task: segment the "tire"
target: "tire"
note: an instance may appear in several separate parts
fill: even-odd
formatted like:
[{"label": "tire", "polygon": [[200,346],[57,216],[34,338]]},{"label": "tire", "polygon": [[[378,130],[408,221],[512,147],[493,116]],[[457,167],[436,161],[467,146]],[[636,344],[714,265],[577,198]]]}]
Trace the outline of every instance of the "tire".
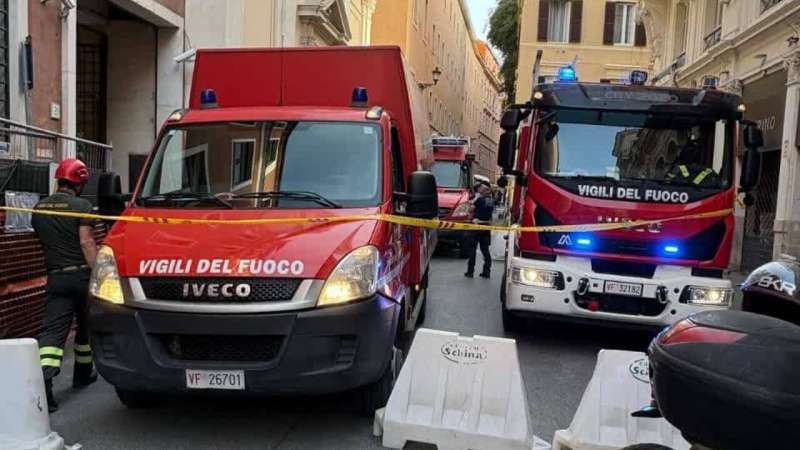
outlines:
[{"label": "tire", "polygon": [[424,295],[423,302],[420,308],[419,314],[417,319],[416,326],[418,327],[424,324],[426,316],[427,302],[428,294],[427,289],[426,287],[423,291]]},{"label": "tire", "polygon": [[118,397],[121,403],[130,409],[139,409],[148,408],[154,406],[158,403],[157,397],[152,393],[140,391],[124,390],[125,389],[115,388]]},{"label": "tire", "polygon": [[403,351],[394,346],[392,349],[392,358],[381,376],[377,381],[362,388],[360,392],[361,412],[370,418],[374,414],[376,410],[385,406],[390,396],[396,380],[399,375],[404,360]]},{"label": "tire", "polygon": [[672,448],[658,444],[650,444],[646,443],[644,444],[638,444],[627,446],[620,450],[672,450]]},{"label": "tire", "polygon": [[510,333],[522,331],[524,321],[525,320],[517,316],[506,308],[506,276],[504,271],[503,279],[502,277],[500,294],[502,317],[502,323],[504,331]]}]

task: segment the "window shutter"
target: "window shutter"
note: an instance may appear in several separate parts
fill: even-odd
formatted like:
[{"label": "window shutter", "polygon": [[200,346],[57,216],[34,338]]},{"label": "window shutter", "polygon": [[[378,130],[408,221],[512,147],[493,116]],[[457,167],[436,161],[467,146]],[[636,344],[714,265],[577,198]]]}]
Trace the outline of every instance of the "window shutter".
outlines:
[{"label": "window shutter", "polygon": [[605,6],[605,16],[604,23],[603,44],[606,45],[613,45],[614,37],[615,18],[615,14],[616,2],[607,2]]},{"label": "window shutter", "polygon": [[635,39],[634,41],[636,46],[642,47],[647,45],[646,31],[643,23],[636,23],[635,34]]},{"label": "window shutter", "polygon": [[537,40],[540,42],[545,42],[547,41],[549,22],[549,6],[550,0],[539,0],[539,15],[537,35]]},{"label": "window shutter", "polygon": [[583,0],[572,0],[571,4],[570,19],[570,31],[569,42],[574,43],[578,43],[581,41],[582,23]]}]

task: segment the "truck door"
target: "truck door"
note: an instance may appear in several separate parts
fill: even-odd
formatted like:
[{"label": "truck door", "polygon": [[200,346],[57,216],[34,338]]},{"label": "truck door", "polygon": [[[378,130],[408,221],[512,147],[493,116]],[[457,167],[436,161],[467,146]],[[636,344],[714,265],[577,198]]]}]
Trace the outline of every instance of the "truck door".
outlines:
[{"label": "truck door", "polygon": [[[401,278],[403,285],[399,287],[399,293],[405,292],[405,300],[408,306],[403,310],[405,322],[409,319],[408,314],[414,307],[415,297],[414,293],[408,290],[408,286],[416,283],[420,267],[415,262],[420,261],[420,245],[419,229],[395,224],[391,224],[390,236],[392,236],[392,243],[399,248],[399,262],[402,266]],[[392,185],[394,192],[405,192],[405,181],[408,172],[404,169],[402,148],[397,127],[391,126],[391,151]]]}]

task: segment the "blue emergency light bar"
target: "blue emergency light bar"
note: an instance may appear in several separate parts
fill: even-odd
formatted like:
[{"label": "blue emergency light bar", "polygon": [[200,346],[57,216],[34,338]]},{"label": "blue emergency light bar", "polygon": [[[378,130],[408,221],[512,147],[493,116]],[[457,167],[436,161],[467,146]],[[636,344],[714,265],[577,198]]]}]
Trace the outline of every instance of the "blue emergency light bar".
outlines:
[{"label": "blue emergency light bar", "polygon": [[592,242],[592,240],[588,238],[582,237],[583,238],[578,238],[576,239],[576,243],[578,246],[587,247],[591,246]]},{"label": "blue emergency light bar", "polygon": [[557,75],[557,81],[562,82],[575,82],[578,80],[576,71],[574,67],[570,65],[560,67],[558,70]]},{"label": "blue emergency light bar", "polygon": [[200,105],[202,109],[210,108],[214,108],[218,107],[216,92],[212,89],[203,89],[200,94]]},{"label": "blue emergency light bar", "polygon": [[352,92],[352,101],[351,106],[356,107],[368,107],[368,90],[364,87],[355,87]]}]

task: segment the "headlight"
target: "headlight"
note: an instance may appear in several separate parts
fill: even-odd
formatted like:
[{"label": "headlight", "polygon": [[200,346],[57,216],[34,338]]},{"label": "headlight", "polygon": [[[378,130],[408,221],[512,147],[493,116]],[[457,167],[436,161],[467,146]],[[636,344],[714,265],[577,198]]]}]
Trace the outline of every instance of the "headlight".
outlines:
[{"label": "headlight", "polygon": [[123,295],[116,263],[113,251],[109,246],[101,246],[98,252],[94,267],[92,271],[89,290],[91,295],[100,299],[116,304],[123,304]]},{"label": "headlight", "polygon": [[693,286],[688,286],[683,296],[684,301],[689,304],[712,306],[730,306],[733,294],[732,289],[722,288],[716,288]]},{"label": "headlight", "polygon": [[466,217],[470,215],[471,209],[471,204],[468,202],[463,202],[456,207],[452,213],[452,217]]},{"label": "headlight", "polygon": [[354,250],[342,259],[326,281],[320,294],[318,306],[326,306],[340,304],[371,296],[375,294],[377,287],[379,252],[374,246],[364,246]]},{"label": "headlight", "polygon": [[521,268],[512,268],[512,282],[514,283],[543,288],[556,289],[563,289],[562,273],[555,271],[542,270],[533,268],[521,267]]}]

